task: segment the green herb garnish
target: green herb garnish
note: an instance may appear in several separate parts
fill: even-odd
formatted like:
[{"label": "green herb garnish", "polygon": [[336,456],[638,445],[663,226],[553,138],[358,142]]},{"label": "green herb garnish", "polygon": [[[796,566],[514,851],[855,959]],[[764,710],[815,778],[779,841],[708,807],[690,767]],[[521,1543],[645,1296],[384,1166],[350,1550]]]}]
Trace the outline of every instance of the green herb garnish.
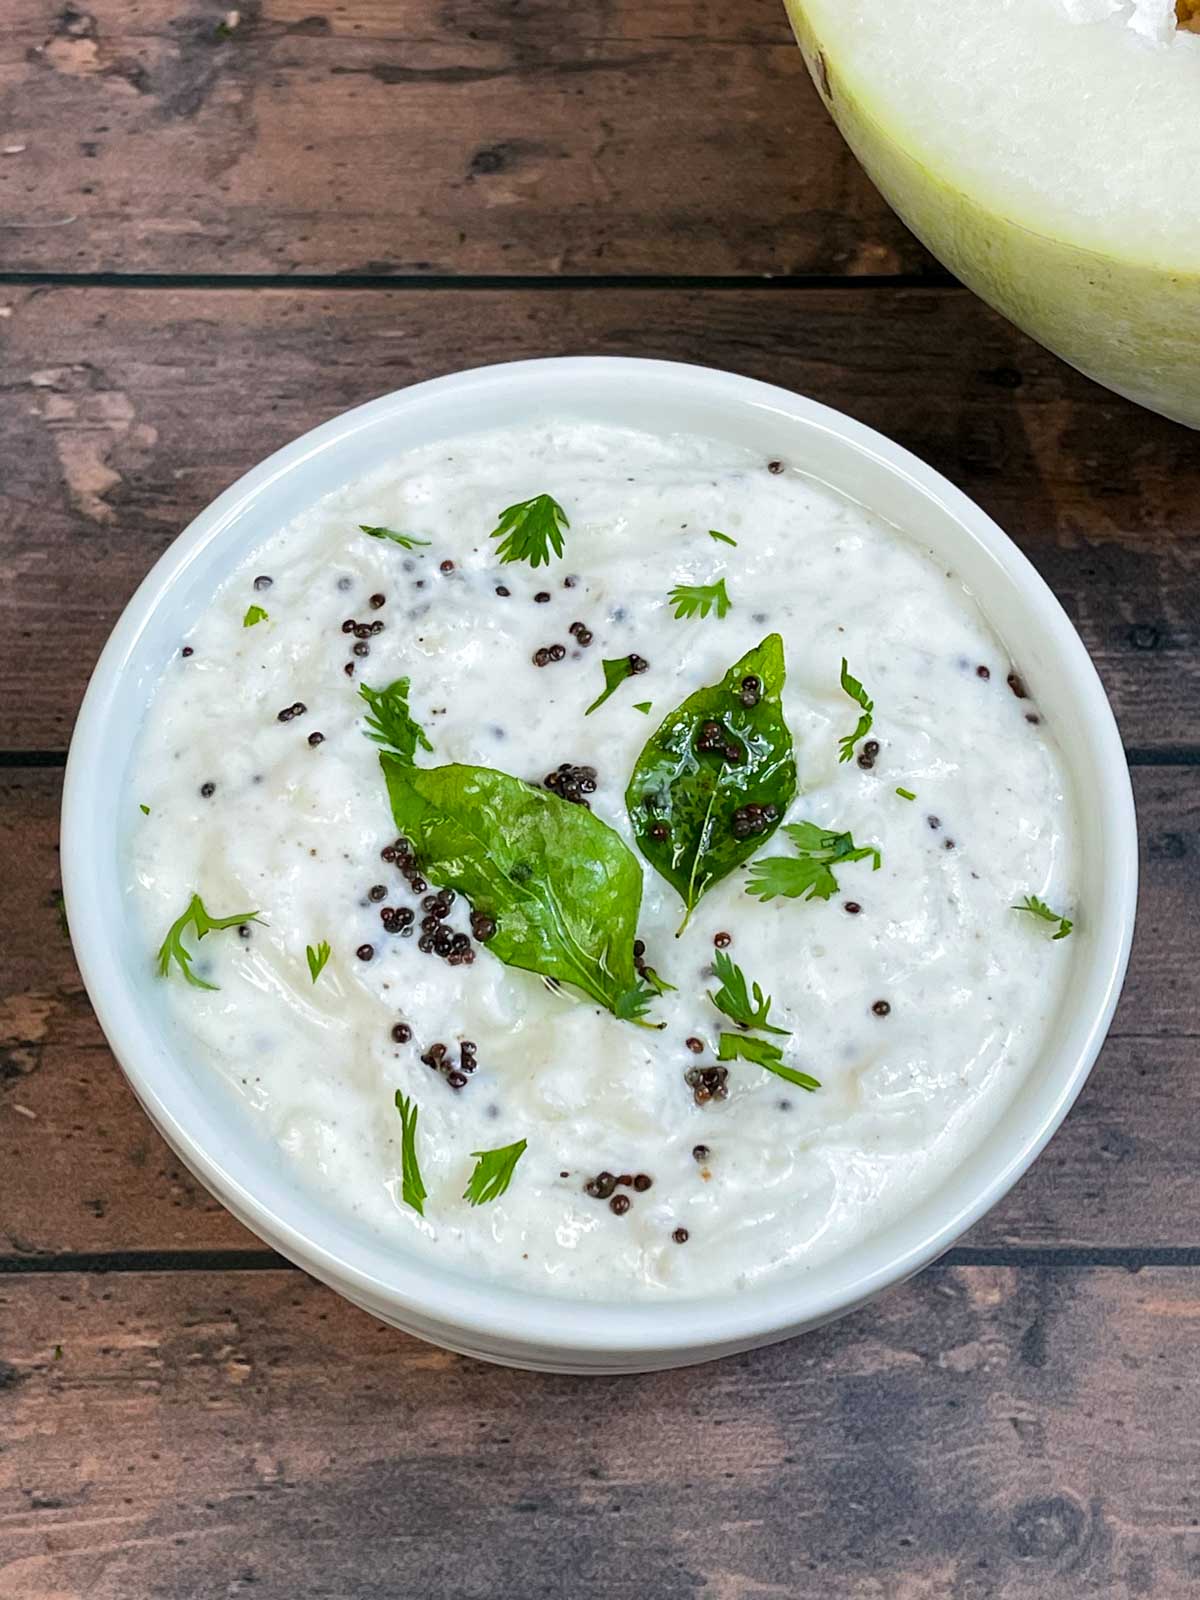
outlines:
[{"label": "green herb garnish", "polygon": [[784,1064],[780,1047],[771,1041],[760,1039],[749,1035],[721,1033],[718,1040],[718,1059],[724,1063],[741,1057],[763,1067],[768,1071],[810,1092],[821,1087],[820,1081],[810,1075],[788,1067]]},{"label": "green herb garnish", "polygon": [[672,589],[668,597],[669,603],[675,607],[675,619],[680,620],[697,616],[705,619],[715,607],[718,620],[723,619],[731,608],[732,603],[725,588],[724,578],[711,585],[678,585]]},{"label": "green herb garnish", "polygon": [[512,1180],[518,1161],[527,1148],[527,1142],[523,1139],[512,1144],[491,1150],[470,1152],[477,1162],[463,1196],[473,1206],[488,1203],[498,1198],[506,1192]]},{"label": "green herb garnish", "polygon": [[151,814],[151,809],[148,805],[141,803],[138,808],[143,814],[147,816]]},{"label": "green herb garnish", "polygon": [[496,922],[486,950],[507,964],[577,988],[621,1019],[640,1021],[654,992],[637,978],[633,954],[643,879],[638,861],[616,832],[587,809],[495,769],[465,765],[419,768],[387,752],[380,756],[397,830],[411,840],[427,879],[465,894],[475,911]]},{"label": "green herb garnish", "polygon": [[643,979],[657,995],[662,995],[668,992],[677,992],[677,986],[662,978],[653,967],[643,964],[639,972]]},{"label": "green herb garnish", "polygon": [[753,1004],[744,973],[724,951],[718,950],[714,953],[713,964],[715,975],[721,982],[721,988],[715,993],[709,992],[709,997],[716,1008],[742,1027],[788,1036],[789,1031],[771,1024],[768,1019],[772,1001],[770,996],[765,997],[758,982],[753,983]]},{"label": "green herb garnish", "polygon": [[590,714],[605,702],[626,679],[635,674],[634,662],[636,658],[632,655],[613,660],[602,660],[602,665],[605,681],[605,688],[586,710],[585,715]]},{"label": "green herb garnish", "polygon": [[331,953],[330,945],[327,941],[323,941],[315,947],[310,945],[306,946],[306,957],[313,985],[317,982],[321,972],[328,961]]},{"label": "green herb garnish", "polygon": [[895,791],[896,794],[907,801],[916,801],[916,794],[902,787],[897,787]]},{"label": "green herb garnish", "polygon": [[372,538],[391,541],[406,549],[410,550],[419,546],[429,546],[431,541],[383,527],[375,527],[364,525],[359,525],[362,532]]},{"label": "green herb garnish", "polygon": [[243,627],[248,628],[256,625],[261,622],[268,620],[268,614],[266,610],[252,603],[248,608],[243,618]]},{"label": "green herb garnish", "polygon": [[644,714],[649,714],[652,707],[652,702],[635,702],[633,708]]},{"label": "green herb garnish", "polygon": [[563,553],[563,531],[571,526],[563,509],[549,494],[540,494],[526,501],[509,506],[500,513],[498,524],[491,536],[502,540],[496,553],[504,563],[527,560],[534,569],[541,564],[549,564],[551,551],[559,558]]},{"label": "green herb garnish", "polygon": [[395,1095],[395,1104],[402,1123],[402,1166],[401,1189],[402,1200],[424,1217],[424,1204],[427,1194],[421,1175],[416,1148],[418,1106],[398,1089]]},{"label": "green herb garnish", "polygon": [[[625,796],[636,841],[646,860],[678,891],[687,912],[680,933],[704,892],[751,856],[768,840],[796,793],[796,775],[791,736],[783,716],[781,697],[786,672],[781,637],[773,633],[732,666],[719,683],[699,689],[668,715],[640,753]],[[738,836],[733,815],[750,803],[774,808],[775,819],[766,821],[762,832]],[[715,749],[701,749],[703,727],[715,722],[725,743]],[[758,688],[748,693],[746,680],[756,680]],[[735,750],[738,759],[730,760],[725,750]]]},{"label": "green herb garnish", "polygon": [[777,896],[829,900],[839,889],[832,867],[874,857],[873,870],[880,870],[882,853],[875,847],[856,847],[851,833],[825,829],[812,821],[786,825],[784,830],[797,846],[799,857],[769,857],[754,863],[745,890],[765,902]]},{"label": "green herb garnish", "polygon": [[710,529],[708,534],[713,540],[721,542],[736,548],[738,542],[730,536],[722,532]]},{"label": "green herb garnish", "polygon": [[207,912],[199,895],[194,893],[185,911],[169,929],[157,957],[158,975],[165,978],[169,975],[171,961],[175,961],[187,982],[197,988],[215,991],[218,986],[209,983],[196,976],[192,969],[193,956],[183,944],[183,934],[191,925],[198,941],[210,932],[222,930],[249,922],[262,922],[256,911],[236,913],[224,918],[213,918]]},{"label": "green herb garnish", "polygon": [[1074,926],[1071,920],[1053,910],[1044,901],[1033,895],[1027,895],[1022,903],[1011,908],[1017,911],[1030,914],[1050,923],[1058,923],[1058,928],[1052,937],[1056,941],[1070,936]]},{"label": "green herb garnish", "polygon": [[840,739],[840,763],[852,759],[856,743],[867,735],[873,724],[873,701],[867,696],[862,684],[848,672],[847,660],[843,658],[841,664],[840,684],[844,692],[862,708],[862,713],[853,733]]},{"label": "green herb garnish", "polygon": [[376,690],[364,684],[360,686],[360,695],[370,708],[366,718],[367,736],[386,750],[412,764],[418,746],[431,753],[433,748],[424,731],[411,715],[408,704],[410,680],[406,677],[395,681],[384,689]]}]

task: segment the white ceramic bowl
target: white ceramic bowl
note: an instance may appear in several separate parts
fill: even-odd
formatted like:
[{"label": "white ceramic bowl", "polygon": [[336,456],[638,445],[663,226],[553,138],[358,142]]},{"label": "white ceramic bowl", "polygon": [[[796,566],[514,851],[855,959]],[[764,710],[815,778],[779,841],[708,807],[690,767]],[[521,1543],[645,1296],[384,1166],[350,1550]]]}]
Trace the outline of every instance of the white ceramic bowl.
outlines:
[{"label": "white ceramic bowl", "polygon": [[[851,419],[786,391],[716,370],[624,358],[561,358],[490,367],[427,382],[366,404],[317,428],[252,470],[199,515],[157,563],[125,610],[98,663],[78,719],[67,768],[62,821],[63,882],[75,953],[100,1023],[139,1100],[177,1155],[244,1224],[283,1254],[383,1320],[454,1350],[533,1368],[596,1372],[634,1371],[696,1362],[788,1336],[844,1313],[932,1261],[1011,1187],[1055,1131],[1083,1084],[1110,1022],[1127,962],[1136,898],[1136,826],[1129,778],[1114,718],[1085,648],[1046,584],[998,527],[960,492],[913,456]],[[210,1073],[169,1047],[161,994],[123,891],[118,818],[140,722],[165,664],[226,573],[256,540],[399,449],[494,426],[565,415],[659,431],[690,431],[753,447],[763,457],[783,457],[900,525],[962,575],[1017,660],[1062,748],[1079,804],[1080,915],[1067,994],[1042,1058],[997,1126],[941,1187],[898,1223],[825,1265],[740,1295],[605,1305],[544,1297],[479,1281],[392,1248],[321,1205]]]}]

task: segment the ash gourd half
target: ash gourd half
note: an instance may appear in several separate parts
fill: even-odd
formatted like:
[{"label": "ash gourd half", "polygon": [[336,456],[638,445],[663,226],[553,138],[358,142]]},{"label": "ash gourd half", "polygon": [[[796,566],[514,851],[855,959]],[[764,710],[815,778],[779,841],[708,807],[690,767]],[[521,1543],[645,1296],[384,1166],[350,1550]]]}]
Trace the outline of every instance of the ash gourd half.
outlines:
[{"label": "ash gourd half", "polygon": [[1096,380],[1167,416],[1200,428],[1200,203],[1200,0],[792,0],[786,2],[817,89],[870,177],[910,227],[957,276],[1026,331]]}]

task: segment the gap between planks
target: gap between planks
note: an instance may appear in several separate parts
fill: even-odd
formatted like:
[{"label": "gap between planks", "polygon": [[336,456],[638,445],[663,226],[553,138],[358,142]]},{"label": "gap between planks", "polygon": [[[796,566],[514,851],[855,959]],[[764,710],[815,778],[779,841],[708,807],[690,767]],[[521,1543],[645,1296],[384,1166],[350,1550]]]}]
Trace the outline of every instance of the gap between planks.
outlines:
[{"label": "gap between planks", "polygon": [[[0,1278],[65,1274],[95,1275],[153,1273],[300,1271],[295,1263],[269,1249],[247,1249],[57,1253],[38,1256],[0,1256]],[[1075,1270],[1114,1269],[1135,1272],[1150,1268],[1200,1269],[1200,1246],[1013,1246],[971,1247],[954,1247],[928,1265],[944,1268],[1008,1268],[1054,1272]]]},{"label": "gap between planks", "polygon": [[77,273],[22,271],[0,272],[0,287],[110,288],[184,290],[360,290],[499,291],[648,290],[745,291],[963,289],[963,285],[946,271],[933,270],[886,275],[821,274],[699,275],[651,273],[618,274],[466,275],[442,274],[222,274],[87,272]]}]

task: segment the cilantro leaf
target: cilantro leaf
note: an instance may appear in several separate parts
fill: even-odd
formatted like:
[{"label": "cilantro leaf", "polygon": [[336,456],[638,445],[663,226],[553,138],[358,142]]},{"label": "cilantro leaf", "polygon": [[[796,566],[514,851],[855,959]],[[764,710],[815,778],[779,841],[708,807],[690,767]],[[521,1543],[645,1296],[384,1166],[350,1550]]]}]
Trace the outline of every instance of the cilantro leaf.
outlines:
[{"label": "cilantro leaf", "polygon": [[496,553],[504,563],[527,560],[534,569],[541,564],[549,564],[551,550],[557,558],[563,555],[563,531],[571,526],[563,509],[549,494],[542,494],[507,507],[500,513],[498,523],[491,536],[502,540]]},{"label": "cilantro leaf", "polygon": [[[626,791],[626,806],[636,841],[645,858],[678,893],[689,916],[704,892],[752,856],[772,833],[795,795],[796,775],[792,739],[783,715],[781,697],[786,674],[781,637],[773,633],[733,665],[720,682],[695,691],[668,715],[642,749]],[[736,814],[750,804],[763,808],[763,831],[751,834],[737,830]],[[722,730],[720,740],[713,742],[705,730],[710,724]],[[758,684],[748,693],[747,682]]]},{"label": "cilantro leaf", "polygon": [[1022,903],[1011,908],[1017,911],[1030,914],[1046,922],[1058,924],[1058,929],[1052,937],[1055,941],[1068,937],[1073,929],[1074,923],[1065,916],[1055,911],[1035,895],[1027,895]]},{"label": "cilantro leaf", "polygon": [[799,857],[769,857],[754,863],[745,890],[764,902],[778,897],[830,900],[838,891],[838,883],[831,868],[837,865],[873,858],[873,870],[880,870],[882,856],[877,847],[856,847],[851,833],[825,829],[816,823],[803,822],[786,825],[784,830],[797,846]]},{"label": "cilantro leaf", "polygon": [[696,616],[707,617],[715,606],[718,620],[723,619],[731,608],[732,603],[726,591],[724,578],[711,585],[678,585],[670,591],[668,602],[675,607],[675,619],[680,620]]},{"label": "cilantro leaf", "polygon": [[148,805],[141,803],[138,808],[143,814],[147,816],[151,814],[151,809]]},{"label": "cilantro leaf", "polygon": [[717,1056],[720,1061],[727,1062],[740,1057],[759,1065],[775,1075],[799,1087],[811,1092],[821,1087],[820,1081],[810,1075],[788,1067],[783,1062],[781,1047],[772,1042],[747,1035],[724,1033],[719,1034]]},{"label": "cilantro leaf", "polygon": [[192,970],[193,955],[183,943],[183,935],[191,925],[198,941],[211,931],[217,931],[249,922],[262,922],[256,911],[241,912],[222,918],[214,918],[209,915],[199,895],[194,893],[184,913],[172,924],[158,952],[157,961],[158,975],[168,977],[172,960],[176,963],[187,982],[197,988],[214,991],[219,987],[200,979]]},{"label": "cilantro leaf", "polygon": [[634,703],[634,709],[644,714],[649,714],[652,707],[652,702],[644,702]]},{"label": "cilantro leaf", "polygon": [[248,628],[256,625],[261,622],[268,620],[268,613],[260,606],[251,603],[243,618],[243,627]]},{"label": "cilantro leaf", "polygon": [[638,979],[633,954],[643,877],[635,856],[618,834],[591,811],[505,773],[486,767],[458,764],[419,768],[389,752],[380,756],[397,830],[411,840],[426,879],[464,894],[474,910],[495,921],[496,929],[486,943],[486,951],[508,965],[571,985],[622,1019],[639,1021],[653,995]]},{"label": "cilantro leaf", "polygon": [[756,981],[753,985],[753,1004],[748,990],[746,976],[724,951],[716,950],[713,962],[715,975],[721,980],[721,987],[715,994],[709,991],[709,997],[718,1010],[743,1027],[757,1029],[788,1037],[789,1031],[770,1024],[768,1017],[772,1001],[770,996],[764,997],[760,986]]},{"label": "cilantro leaf", "polygon": [[410,679],[406,677],[397,680],[383,689],[374,689],[364,684],[360,686],[360,695],[370,708],[366,718],[366,735],[386,750],[412,764],[418,746],[431,753],[433,748],[424,731],[411,715],[408,706]]},{"label": "cilantro leaf", "polygon": [[312,983],[316,983],[324,967],[330,958],[331,950],[328,941],[323,941],[315,947],[306,945],[306,956]]},{"label": "cilantro leaf", "polygon": [[404,548],[410,550],[418,546],[429,546],[431,541],[380,526],[359,525],[362,532],[372,538],[391,541]]},{"label": "cilantro leaf", "polygon": [[662,978],[653,967],[643,964],[640,973],[645,983],[653,990],[655,994],[660,996],[668,992],[677,992],[678,987]]},{"label": "cilantro leaf", "polygon": [[589,715],[605,702],[626,679],[645,669],[640,657],[632,654],[625,657],[612,660],[602,660],[602,665],[605,681],[605,688],[586,710],[584,715]]},{"label": "cilantro leaf", "polygon": [[736,548],[739,542],[723,532],[709,529],[709,535],[713,540],[718,541]]},{"label": "cilantro leaf", "polygon": [[652,969],[647,968],[642,975],[642,980],[618,993],[611,1008],[618,1020],[632,1021],[642,1026],[662,1028],[665,1024],[649,1024],[644,1020],[655,997],[673,986],[667,985],[659,986],[651,980]]},{"label": "cilantro leaf", "polygon": [[862,684],[849,673],[846,658],[842,658],[840,681],[842,690],[862,708],[862,713],[853,733],[839,739],[840,750],[839,763],[848,761],[853,757],[855,744],[868,734],[873,724],[874,702],[867,696]]},{"label": "cilantro leaf", "polygon": [[402,1200],[420,1215],[424,1217],[424,1202],[428,1196],[421,1175],[416,1147],[418,1108],[414,1102],[397,1089],[394,1102],[402,1123],[402,1161],[401,1190]]},{"label": "cilantro leaf", "polygon": [[488,1203],[498,1198],[506,1192],[512,1180],[517,1164],[527,1147],[527,1141],[523,1139],[509,1145],[490,1150],[470,1152],[477,1162],[462,1196],[473,1206]]}]

